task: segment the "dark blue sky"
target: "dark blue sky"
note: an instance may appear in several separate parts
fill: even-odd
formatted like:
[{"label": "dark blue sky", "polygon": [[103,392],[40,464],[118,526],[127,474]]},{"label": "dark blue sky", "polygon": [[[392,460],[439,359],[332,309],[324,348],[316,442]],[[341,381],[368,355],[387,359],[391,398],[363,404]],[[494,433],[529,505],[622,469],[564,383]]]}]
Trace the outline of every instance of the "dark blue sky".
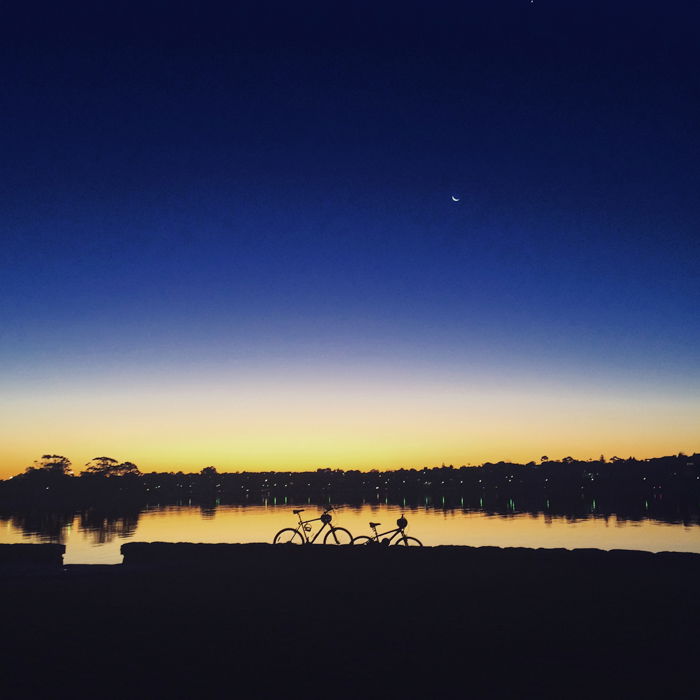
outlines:
[{"label": "dark blue sky", "polygon": [[0,163],[0,357],[10,371],[50,378],[74,361],[98,369],[114,362],[212,366],[243,358],[322,358],[449,365],[574,373],[584,382],[587,372],[697,386],[700,216],[699,11],[696,3],[507,1],[478,2],[22,3],[0,9],[1,96]]}]

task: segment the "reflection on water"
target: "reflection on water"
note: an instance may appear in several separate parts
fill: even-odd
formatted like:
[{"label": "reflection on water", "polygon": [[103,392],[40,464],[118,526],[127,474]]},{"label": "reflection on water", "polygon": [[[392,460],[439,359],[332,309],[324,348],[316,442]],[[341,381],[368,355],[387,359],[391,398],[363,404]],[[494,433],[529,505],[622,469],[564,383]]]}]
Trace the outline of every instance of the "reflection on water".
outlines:
[{"label": "reflection on water", "polygon": [[130,539],[137,530],[140,514],[138,509],[121,513],[106,512],[93,509],[80,512],[78,517],[80,530],[88,535],[92,542],[97,545],[109,543],[116,537],[123,539]]},{"label": "reflection on water", "polygon": [[[116,537],[128,540],[136,531],[141,513],[138,508],[115,511],[92,509],[83,510],[76,513],[72,511],[62,512],[41,510],[16,513],[9,515],[0,514],[0,522],[6,525],[5,530],[17,530],[26,538],[35,541],[50,543],[65,543],[76,529],[83,534],[92,544],[99,545],[109,543]],[[0,535],[0,542],[8,541]]]},{"label": "reflection on water", "polygon": [[[596,512],[597,505],[594,501],[577,514],[559,515],[549,511],[519,512],[514,501],[497,511],[467,508],[460,504],[431,503],[428,499],[420,504],[365,503],[339,506],[332,523],[349,529],[353,535],[369,534],[368,521],[380,522],[389,530],[403,511],[409,520],[407,534],[416,536],[426,545],[448,544],[478,546],[564,547],[571,548],[585,547],[700,552],[700,525],[697,518],[668,522],[639,516],[632,519],[620,515]],[[279,529],[297,525],[291,504],[277,503],[270,499],[256,505],[221,505],[215,501],[205,504],[115,510],[89,509],[76,512],[37,511],[18,513],[0,513],[0,542],[57,542],[67,544],[65,563],[121,563],[120,547],[125,541],[269,542]],[[304,502],[307,516],[314,517],[321,507]]]}]

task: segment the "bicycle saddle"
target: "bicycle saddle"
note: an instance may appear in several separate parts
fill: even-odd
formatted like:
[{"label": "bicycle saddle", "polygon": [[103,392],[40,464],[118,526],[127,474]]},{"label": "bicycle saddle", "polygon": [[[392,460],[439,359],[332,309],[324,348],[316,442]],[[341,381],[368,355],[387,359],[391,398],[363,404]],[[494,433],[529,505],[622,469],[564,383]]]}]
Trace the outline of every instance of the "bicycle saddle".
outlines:
[{"label": "bicycle saddle", "polygon": [[299,509],[297,510],[293,510],[293,514],[298,514],[305,511],[303,510],[305,509]]},{"label": "bicycle saddle", "polygon": [[370,522],[369,524],[371,528],[373,528],[377,527],[382,524],[380,523],[376,523]]}]

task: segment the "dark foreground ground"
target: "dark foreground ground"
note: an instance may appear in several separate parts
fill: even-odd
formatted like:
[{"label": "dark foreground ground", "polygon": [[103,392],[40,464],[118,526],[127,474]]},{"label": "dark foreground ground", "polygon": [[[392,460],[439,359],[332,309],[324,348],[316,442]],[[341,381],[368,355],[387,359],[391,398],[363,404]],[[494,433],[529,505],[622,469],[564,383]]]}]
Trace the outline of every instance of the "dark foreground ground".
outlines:
[{"label": "dark foreground ground", "polygon": [[450,547],[420,549],[254,545],[128,545],[124,566],[53,566],[0,561],[0,599],[2,622],[0,697],[240,698],[269,697],[419,697],[696,698],[700,692],[699,613],[700,555]]}]

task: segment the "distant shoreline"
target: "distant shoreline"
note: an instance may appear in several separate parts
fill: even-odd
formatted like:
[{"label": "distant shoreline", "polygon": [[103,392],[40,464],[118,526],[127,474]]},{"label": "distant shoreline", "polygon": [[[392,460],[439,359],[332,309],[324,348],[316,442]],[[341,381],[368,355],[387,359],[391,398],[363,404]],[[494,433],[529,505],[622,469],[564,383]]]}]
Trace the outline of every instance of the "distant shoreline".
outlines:
[{"label": "distant shoreline", "polygon": [[60,456],[47,455],[42,467],[27,469],[24,473],[0,482],[0,511],[27,508],[33,510],[98,507],[142,508],[149,505],[203,504],[240,504],[268,499],[274,503],[349,503],[379,500],[404,505],[444,501],[463,507],[508,512],[516,500],[520,510],[551,510],[553,514],[580,513],[587,509],[599,512],[638,512],[643,518],[652,509],[663,519],[700,518],[700,455],[679,455],[646,460],[612,458],[604,461],[582,461],[569,458],[522,464],[502,462],[473,467],[452,467],[361,472],[357,470],[323,469],[306,472],[256,472],[220,473],[213,467],[207,467],[195,474],[155,472],[142,474],[136,465],[105,458],[94,469],[73,477],[70,473],[70,461]]}]

